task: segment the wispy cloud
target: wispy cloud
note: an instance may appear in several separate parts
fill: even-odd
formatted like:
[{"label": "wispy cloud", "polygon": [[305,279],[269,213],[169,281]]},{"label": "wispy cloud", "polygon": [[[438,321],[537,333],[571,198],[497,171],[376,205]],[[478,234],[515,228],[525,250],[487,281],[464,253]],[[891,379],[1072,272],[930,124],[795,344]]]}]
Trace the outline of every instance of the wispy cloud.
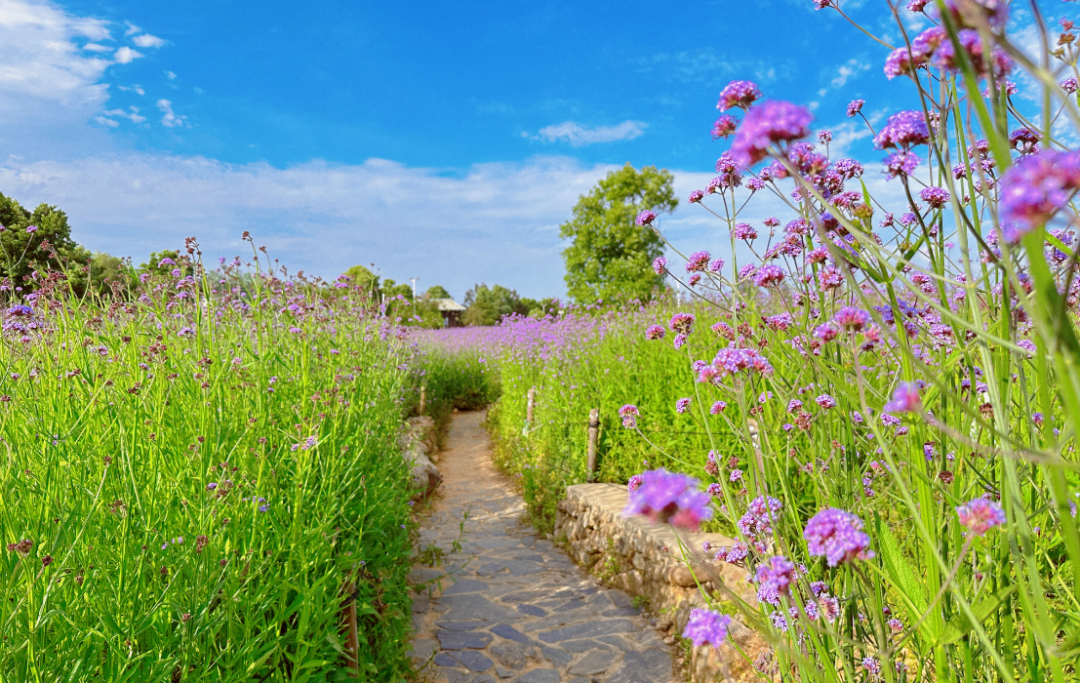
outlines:
[{"label": "wispy cloud", "polygon": [[643,135],[647,125],[643,122],[629,120],[614,126],[604,126],[588,127],[578,123],[570,121],[546,127],[539,130],[537,136],[530,136],[525,132],[523,136],[550,142],[565,141],[575,147],[594,144],[634,139]]},{"label": "wispy cloud", "polygon": [[159,99],[155,104],[163,114],[161,122],[164,127],[171,128],[178,128],[187,126],[186,117],[178,115],[173,111],[171,102],[166,99]]},{"label": "wispy cloud", "polygon": [[133,37],[132,42],[137,46],[143,48],[159,48],[165,44],[165,40],[150,34],[143,34]]},{"label": "wispy cloud", "polygon": [[779,76],[787,74],[793,70],[793,64],[787,59],[753,60],[733,59],[712,49],[700,49],[668,53],[659,53],[638,59],[639,69],[646,72],[660,72],[675,80],[686,82],[712,82],[718,79],[735,78],[754,79],[762,83],[771,82]]},{"label": "wispy cloud", "polygon": [[114,54],[114,62],[120,64],[127,64],[133,61],[133,60],[144,56],[143,54],[126,46],[118,48]]},{"label": "wispy cloud", "polygon": [[[139,108],[135,106],[130,106],[128,110],[116,109],[110,110],[103,112],[103,117],[117,117],[127,119],[136,124],[146,122],[146,117],[139,114]],[[95,120],[103,124],[102,117],[97,117]],[[104,124],[112,126],[115,121],[110,122]]]}]

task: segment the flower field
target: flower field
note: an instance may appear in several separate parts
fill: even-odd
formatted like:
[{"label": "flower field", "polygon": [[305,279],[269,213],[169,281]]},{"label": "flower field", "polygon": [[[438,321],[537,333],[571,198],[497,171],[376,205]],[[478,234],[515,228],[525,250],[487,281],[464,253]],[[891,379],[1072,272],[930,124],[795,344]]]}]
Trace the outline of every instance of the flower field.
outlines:
[{"label": "flower field", "polygon": [[[362,679],[399,680],[407,675],[410,604],[405,582],[411,563],[410,480],[396,443],[410,380],[410,353],[389,327],[348,290],[242,268],[238,260],[208,273],[201,268],[196,245],[189,242],[189,255],[121,285],[112,300],[74,301],[56,274],[30,295],[15,294],[4,313],[0,397],[3,557],[0,620],[0,679],[15,681],[345,681],[353,655]],[[355,599],[360,643],[354,654],[340,628],[342,606]]]},{"label": "flower field", "polygon": [[[723,562],[746,568],[758,590],[754,606],[717,592],[686,624],[683,636],[695,645],[725,645],[733,615],[772,643],[774,653],[752,663],[765,681],[1073,681],[1080,652],[1080,552],[1076,431],[1080,413],[1080,348],[1074,194],[1080,189],[1075,35],[1068,21],[1053,33],[1035,9],[1033,23],[1043,37],[1043,57],[1032,60],[1008,38],[1009,3],[986,0],[912,1],[895,10],[903,43],[894,46],[858,27],[881,44],[884,72],[911,90],[911,107],[873,125],[856,99],[847,114],[865,123],[884,159],[872,171],[889,179],[883,196],[871,194],[871,164],[830,154],[831,132],[813,130],[810,109],[765,96],[754,82],[734,81],[722,91],[714,135],[733,139],[716,164],[717,177],[688,200],[713,214],[726,241],[719,254],[702,250],[653,263],[694,301],[601,311],[580,309],[542,320],[509,319],[496,329],[436,333],[448,346],[467,347],[496,369],[502,396],[489,415],[505,468],[519,478],[538,525],[548,524],[565,485],[585,481],[588,410],[601,409],[597,479],[628,483],[631,501],[626,513],[691,531],[706,525],[735,539],[725,548],[684,548],[687,561],[702,580]],[[760,201],[778,213],[755,224],[744,217]],[[1019,87],[1011,78],[1037,91],[1038,107],[1014,97]],[[660,229],[654,213],[639,215],[640,230]],[[834,0],[816,0],[818,9],[840,12]],[[529,422],[527,396],[534,386],[535,405]],[[908,34],[915,14],[924,28]]]}]

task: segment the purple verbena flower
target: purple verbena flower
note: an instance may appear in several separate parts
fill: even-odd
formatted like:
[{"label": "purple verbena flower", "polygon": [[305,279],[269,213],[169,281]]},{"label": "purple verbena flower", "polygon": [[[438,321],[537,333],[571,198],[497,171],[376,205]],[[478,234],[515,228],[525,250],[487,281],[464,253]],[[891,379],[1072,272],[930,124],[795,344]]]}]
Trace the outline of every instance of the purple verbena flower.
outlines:
[{"label": "purple verbena flower", "polygon": [[925,188],[920,191],[920,198],[928,204],[933,209],[939,209],[949,202],[950,196],[948,192],[943,188],[930,186]]},{"label": "purple verbena flower", "polygon": [[640,415],[639,410],[635,405],[627,404],[621,407],[618,412],[619,415],[625,428],[634,428],[637,426],[636,419]]},{"label": "purple verbena flower", "polygon": [[920,409],[921,403],[919,390],[919,386],[917,382],[904,382],[897,387],[893,395],[893,399],[883,407],[883,410],[891,412],[916,412]]},{"label": "purple verbena flower", "polygon": [[728,635],[728,629],[731,622],[731,617],[714,611],[701,608],[696,608],[691,610],[689,619],[682,635],[691,641],[695,647],[708,643],[718,648]]},{"label": "purple verbena flower", "polygon": [[749,108],[751,104],[761,97],[761,92],[757,85],[749,81],[737,80],[731,82],[721,91],[717,108],[721,111],[731,108],[739,107],[744,109]]},{"label": "purple verbena flower", "polygon": [[775,265],[763,265],[756,273],[754,279],[755,284],[759,287],[765,287],[778,284],[782,282],[785,276],[784,270],[780,267]]},{"label": "purple verbena flower", "polygon": [[886,124],[874,138],[875,148],[880,149],[895,147],[907,149],[914,145],[925,143],[929,140],[930,135],[924,114],[920,111],[909,110],[899,112],[891,116]]},{"label": "purple verbena flower", "polygon": [[674,526],[696,532],[701,522],[710,518],[713,510],[709,507],[710,497],[707,493],[698,490],[698,480],[683,474],[669,472],[663,468],[643,472],[641,486],[630,492],[628,507],[623,511],[623,516],[643,515],[653,522],[669,523]]},{"label": "purple verbena flower", "polygon": [[645,210],[640,212],[636,219],[636,224],[639,226],[644,226],[651,225],[656,218],[656,214],[649,210]]},{"label": "purple verbena flower", "polygon": [[870,538],[863,530],[863,521],[854,514],[835,508],[826,508],[815,515],[808,522],[803,534],[810,555],[826,557],[828,566],[832,567],[856,559],[868,559],[874,557],[874,552],[869,550]]},{"label": "purple verbena flower", "polygon": [[795,565],[784,557],[779,555],[772,557],[766,562],[758,566],[756,571],[755,580],[758,586],[757,600],[774,605],[780,605],[780,596],[789,594],[789,588],[795,581]]},{"label": "purple verbena flower", "polygon": [[1005,239],[1010,242],[1016,242],[1024,234],[1047,222],[1061,208],[1065,205],[1080,186],[1080,153],[1045,150],[1038,154],[1024,157],[1006,171],[1000,182],[1000,198],[999,211]]},{"label": "purple verbena flower", "polygon": [[736,134],[731,147],[732,156],[740,167],[748,168],[766,157],[769,144],[798,140],[810,134],[810,124],[813,118],[808,109],[784,101],[767,101],[750,109]]},{"label": "purple verbena flower", "polygon": [[687,397],[683,397],[676,400],[676,412],[680,414],[684,414],[688,409],[691,403],[691,399]]},{"label": "purple verbena flower", "polygon": [[960,523],[976,536],[982,536],[992,527],[1004,524],[1006,520],[1006,516],[1002,508],[997,503],[981,497],[972,500],[966,504],[956,508]]},{"label": "purple verbena flower", "polygon": [[861,99],[856,99],[849,103],[847,107],[847,117],[853,117],[861,113],[863,107],[866,101]]}]

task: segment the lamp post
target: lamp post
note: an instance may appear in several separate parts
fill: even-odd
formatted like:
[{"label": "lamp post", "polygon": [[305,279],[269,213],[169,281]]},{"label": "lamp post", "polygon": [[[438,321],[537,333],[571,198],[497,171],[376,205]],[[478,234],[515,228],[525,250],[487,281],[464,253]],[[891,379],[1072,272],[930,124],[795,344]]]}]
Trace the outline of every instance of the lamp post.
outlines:
[{"label": "lamp post", "polygon": [[409,279],[412,281],[413,295],[413,315],[416,316],[416,284],[419,279],[418,277],[413,277]]}]

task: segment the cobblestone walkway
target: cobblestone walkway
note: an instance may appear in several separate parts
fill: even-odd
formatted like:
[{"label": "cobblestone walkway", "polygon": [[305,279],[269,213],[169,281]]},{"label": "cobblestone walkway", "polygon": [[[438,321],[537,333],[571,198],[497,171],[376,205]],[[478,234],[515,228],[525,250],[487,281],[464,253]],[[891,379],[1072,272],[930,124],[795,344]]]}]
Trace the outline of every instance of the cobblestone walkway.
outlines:
[{"label": "cobblestone walkway", "polygon": [[414,596],[414,656],[423,661],[436,654],[428,669],[434,681],[451,683],[511,681],[515,683],[665,683],[676,680],[669,649],[622,591],[606,589],[572,563],[564,553],[522,521],[525,505],[491,463],[489,438],[481,425],[484,413],[456,414],[450,431],[447,450],[440,454],[439,468],[444,480],[430,514],[422,523],[420,548],[432,543],[450,552],[463,517],[467,513],[460,551],[445,556],[442,569],[419,567],[413,571],[418,582],[447,573],[440,592]]}]

